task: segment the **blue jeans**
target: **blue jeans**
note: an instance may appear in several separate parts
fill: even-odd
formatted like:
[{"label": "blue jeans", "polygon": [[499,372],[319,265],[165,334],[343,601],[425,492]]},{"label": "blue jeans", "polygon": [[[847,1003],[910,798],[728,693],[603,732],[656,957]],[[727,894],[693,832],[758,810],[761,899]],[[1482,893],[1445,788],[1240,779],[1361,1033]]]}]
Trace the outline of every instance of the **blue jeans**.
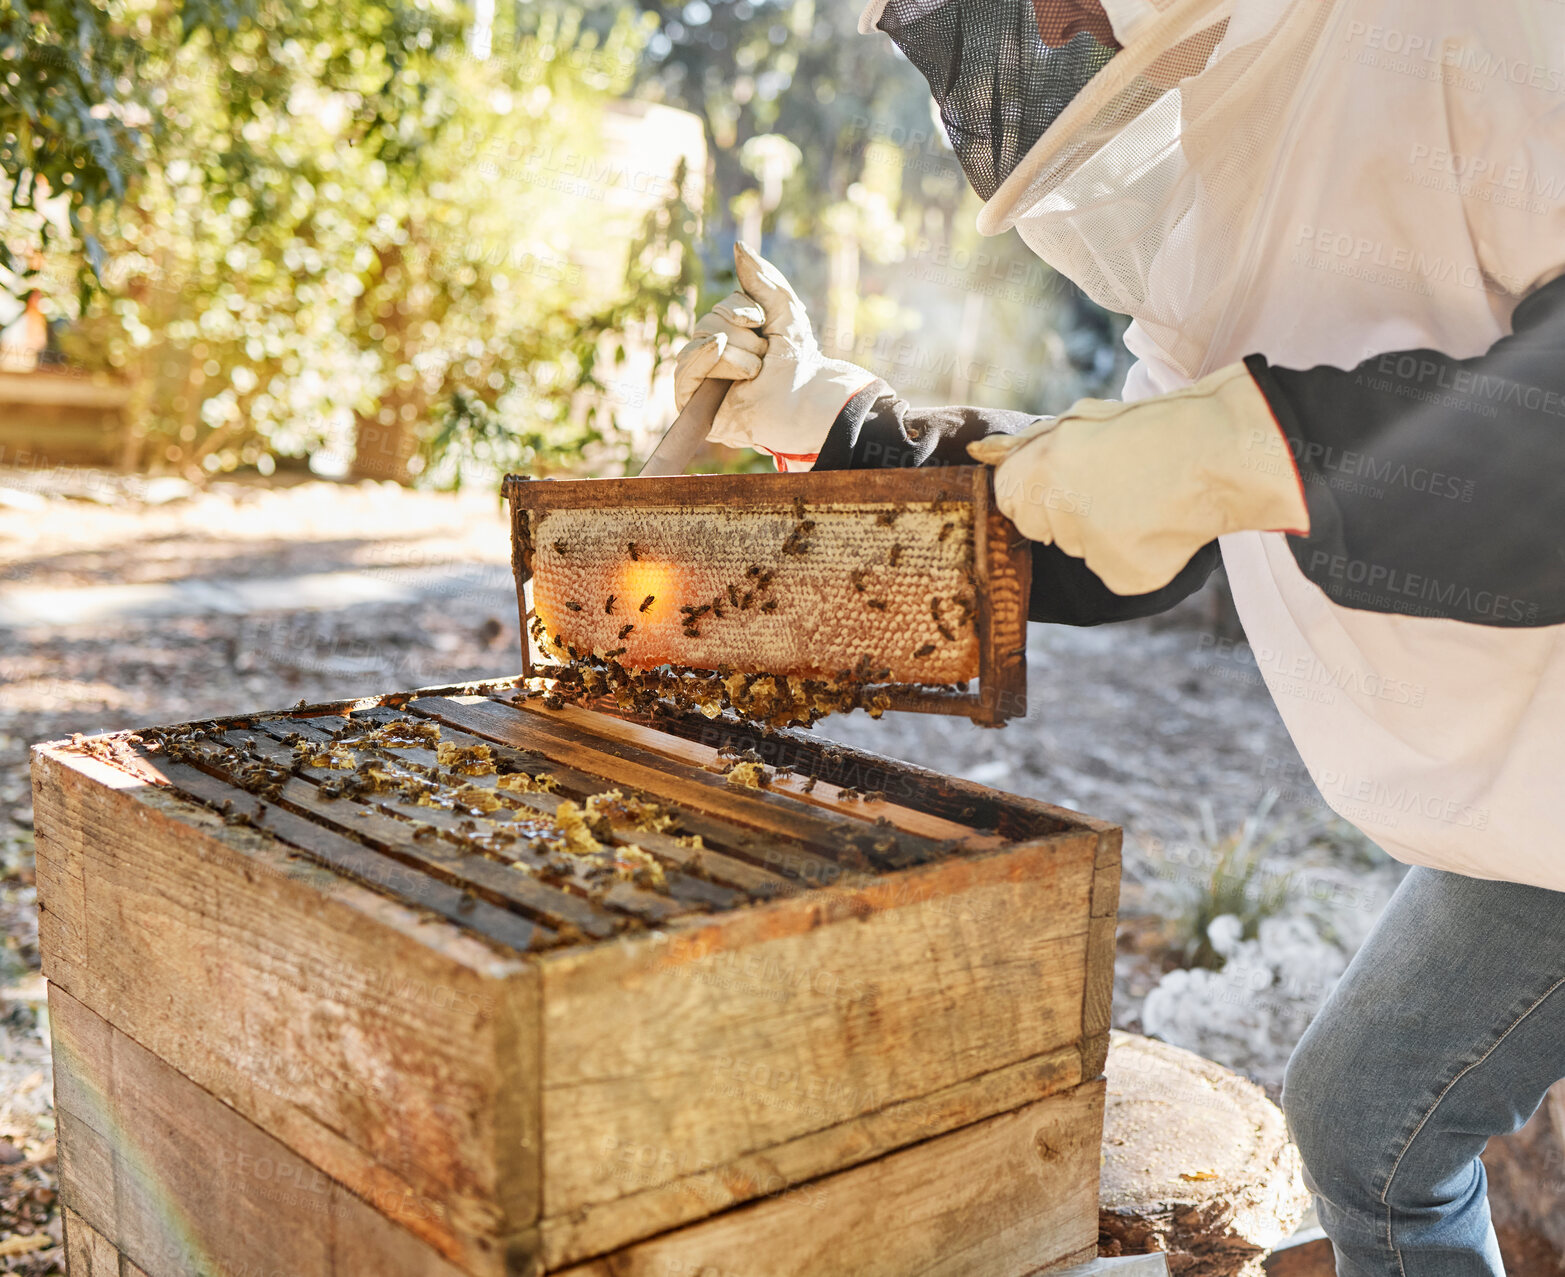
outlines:
[{"label": "blue jeans", "polygon": [[1479,1156],[1490,1136],[1517,1130],[1535,1112],[1550,1085],[1565,1075],[1565,893],[1414,867],[1402,882],[1371,935],[1301,1040],[1286,1070],[1283,1104],[1324,1229],[1333,1242],[1338,1277],[1500,1277],[1504,1272],[1487,1204],[1487,1178]]}]

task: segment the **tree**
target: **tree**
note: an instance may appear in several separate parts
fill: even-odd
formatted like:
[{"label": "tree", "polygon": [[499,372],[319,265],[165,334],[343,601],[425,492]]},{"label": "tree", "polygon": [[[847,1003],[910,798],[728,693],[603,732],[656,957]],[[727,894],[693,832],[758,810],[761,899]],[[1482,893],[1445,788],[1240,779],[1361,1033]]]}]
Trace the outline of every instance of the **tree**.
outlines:
[{"label": "tree", "polygon": [[[708,278],[727,281],[730,238],[767,203],[745,163],[756,139],[777,134],[799,149],[801,159],[765,229],[765,249],[799,288],[833,352],[874,368],[915,401],[950,399],[1043,411],[1116,387],[1126,364],[1117,340],[1123,326],[1038,262],[1016,235],[981,241],[972,228],[978,205],[933,115],[927,83],[884,37],[857,34],[858,5],[796,0],[692,0],[680,7],[637,0],[659,22],[641,64],[639,92],[659,94],[705,118],[714,152],[713,217],[704,240]],[[602,22],[617,6],[605,3],[590,10]]]},{"label": "tree", "polygon": [[[581,398],[600,383],[602,326],[636,313],[666,327],[688,300],[690,259],[650,252],[663,266],[608,284],[586,278],[574,250],[611,233],[602,203],[568,197],[548,166],[555,157],[591,154],[602,108],[630,83],[644,32],[628,10],[604,30],[584,29],[567,8],[528,28],[469,28],[462,8],[363,2],[334,6],[257,3],[215,15],[199,8],[82,10],[52,0],[24,29],[8,10],[5,52],[39,78],[7,105],[13,209],[2,230],[18,277],[84,275],[68,349],[81,364],[113,368],[133,386],[133,427],[149,460],[201,475],[285,453],[358,458],[361,471],[401,478],[422,462],[457,482],[463,467],[443,454],[473,440],[456,422],[489,422],[489,458],[505,465],[582,464],[585,446],[614,435],[615,419]],[[664,228],[690,237],[675,211]]]}]

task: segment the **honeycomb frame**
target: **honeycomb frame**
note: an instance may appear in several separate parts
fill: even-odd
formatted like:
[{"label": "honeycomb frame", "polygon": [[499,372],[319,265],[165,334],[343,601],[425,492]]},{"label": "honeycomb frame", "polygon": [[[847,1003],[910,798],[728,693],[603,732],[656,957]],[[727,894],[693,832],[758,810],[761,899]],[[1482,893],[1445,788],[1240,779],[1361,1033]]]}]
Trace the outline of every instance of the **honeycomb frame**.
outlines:
[{"label": "honeycomb frame", "polygon": [[[890,708],[961,715],[990,726],[1025,713],[1025,639],[1031,560],[1030,546],[994,505],[989,467],[545,481],[506,477],[525,675],[547,675],[550,650],[644,669],[659,666],[831,679],[870,678]],[[536,655],[528,642],[541,623],[548,633]]]}]

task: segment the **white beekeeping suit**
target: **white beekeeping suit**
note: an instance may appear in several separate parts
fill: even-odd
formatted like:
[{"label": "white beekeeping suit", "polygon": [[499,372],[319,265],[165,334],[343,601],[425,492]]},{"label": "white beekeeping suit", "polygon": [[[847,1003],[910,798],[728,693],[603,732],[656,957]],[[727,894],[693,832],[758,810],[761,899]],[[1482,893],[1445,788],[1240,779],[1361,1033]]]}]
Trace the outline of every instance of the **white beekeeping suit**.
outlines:
[{"label": "white beekeeping suit", "polygon": [[[959,156],[985,201],[979,228],[996,234],[1013,226],[1044,260],[1104,305],[1134,318],[1125,341],[1138,358],[1123,392],[1127,402],[1166,394],[1246,360],[1285,370],[1350,369],[1408,410],[1362,451],[1304,444],[1300,467],[1315,524],[1309,544],[1280,532],[1235,531],[1221,537],[1222,556],[1250,645],[1303,760],[1328,803],[1399,859],[1465,874],[1565,890],[1565,840],[1558,818],[1565,767],[1565,627],[1535,597],[1472,589],[1470,575],[1404,571],[1375,551],[1337,554],[1323,538],[1336,503],[1397,499],[1437,531],[1509,482],[1478,441],[1462,460],[1460,414],[1480,441],[1499,412],[1550,414],[1565,432],[1565,360],[1553,384],[1475,373],[1416,352],[1478,358],[1509,334],[1518,305],[1565,270],[1565,4],[1548,1],[1398,0],[1115,0],[1105,5],[1119,41],[1030,121],[1010,100],[1027,92],[1028,76],[991,73],[976,89],[938,48],[957,10],[970,33],[978,9],[992,14],[1000,48],[1009,5],[958,5],[892,0],[868,8],[862,26],[887,31],[930,79]],[[1554,590],[1565,578],[1565,528],[1503,553],[1535,556],[1525,576]],[[1437,468],[1409,466],[1399,441],[1413,439],[1443,412]],[[1560,473],[1514,475],[1518,503],[1536,482],[1565,485]]]}]

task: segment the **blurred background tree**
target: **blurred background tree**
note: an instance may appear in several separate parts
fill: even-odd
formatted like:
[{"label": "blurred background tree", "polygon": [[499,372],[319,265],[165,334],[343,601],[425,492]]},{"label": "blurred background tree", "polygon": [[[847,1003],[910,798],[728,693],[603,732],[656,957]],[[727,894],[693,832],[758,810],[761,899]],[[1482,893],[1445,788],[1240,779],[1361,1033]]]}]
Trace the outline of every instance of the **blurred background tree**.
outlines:
[{"label": "blurred background tree", "polygon": [[[1127,365],[1118,341],[1124,322],[1103,312],[1036,259],[1014,234],[986,241],[973,228],[979,206],[939,126],[926,82],[885,37],[858,35],[859,4],[790,0],[692,0],[680,6],[637,1],[658,23],[639,66],[636,91],[692,110],[706,121],[712,146],[715,196],[701,244],[709,277],[731,287],[730,244],[735,234],[756,235],[810,304],[819,334],[834,353],[875,369],[913,402],[969,402],[1043,412],[1058,410],[1080,396],[1116,390]],[[779,192],[760,170],[774,139],[792,153],[769,171],[782,175]],[[592,10],[600,24],[619,6],[609,2]]]},{"label": "blurred background tree", "polygon": [[0,281],[17,303],[39,288],[60,349],[79,367],[108,372],[128,386],[124,463],[200,476],[307,455],[317,470],[455,485],[510,468],[612,474],[634,461],[671,412],[664,363],[698,309],[732,287],[731,244],[739,234],[760,240],[809,302],[823,345],[878,371],[914,401],[960,400],[1046,411],[1110,385],[1120,372],[1113,321],[1074,295],[1012,238],[981,241],[971,229],[976,204],[931,114],[924,81],[884,40],[856,36],[856,6],[784,0],[653,5],[634,0],[540,0],[503,6],[447,0],[197,0],[0,0],[0,151],[10,199],[0,202]]}]

